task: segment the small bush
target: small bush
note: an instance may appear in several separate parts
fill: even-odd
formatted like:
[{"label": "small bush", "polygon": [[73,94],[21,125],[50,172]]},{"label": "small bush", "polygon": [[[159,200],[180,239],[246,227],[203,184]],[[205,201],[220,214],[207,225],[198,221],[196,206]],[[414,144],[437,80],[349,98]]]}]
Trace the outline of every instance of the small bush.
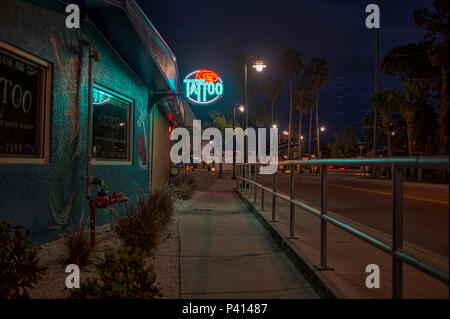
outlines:
[{"label": "small bush", "polygon": [[67,252],[69,256],[65,263],[72,264],[76,264],[79,266],[84,266],[88,264],[92,253],[92,249],[91,245],[88,231],[84,229],[79,230],[72,230],[64,239],[64,245],[66,246]]},{"label": "small bush", "polygon": [[175,197],[179,198],[183,200],[188,200],[191,198],[194,191],[196,187],[196,180],[194,175],[189,173],[183,172],[185,173],[181,173],[176,179],[175,182],[174,193]]},{"label": "small bush", "polygon": [[143,250],[148,253],[157,246],[158,241],[161,234],[170,221],[173,211],[173,200],[172,195],[167,186],[150,191],[149,197],[139,193],[137,207],[128,206],[127,216],[118,219],[116,227],[116,231],[121,240],[128,246],[134,248],[139,247]]},{"label": "small bush", "polygon": [[29,230],[25,230],[21,227],[12,227],[11,222],[4,222],[0,224],[0,299],[30,298],[26,288],[30,288],[39,280],[45,269],[39,263],[38,252],[38,248],[36,244],[31,242]]},{"label": "small bush", "polygon": [[84,266],[88,264],[93,251],[90,241],[89,233],[86,226],[84,222],[84,211],[80,218],[78,229],[73,227],[71,232],[64,237],[64,244],[67,250],[69,258],[65,261],[70,264],[76,264],[79,266]]},{"label": "small bush", "polygon": [[138,248],[134,249],[127,247],[120,247],[117,251],[109,250],[105,251],[103,261],[98,260],[96,267],[96,271],[101,279],[88,279],[82,282],[79,289],[70,289],[70,298],[75,299],[150,299],[163,296],[161,295],[156,279],[152,264],[145,268],[145,253]]},{"label": "small bush", "polygon": [[177,187],[184,184],[191,185],[193,191],[194,189],[195,191],[196,184],[196,180],[195,176],[191,173],[182,172],[179,176],[176,177],[175,183],[175,187]]},{"label": "small bush", "polygon": [[176,198],[179,198],[183,200],[188,200],[192,198],[192,195],[194,190],[192,185],[187,183],[183,183],[176,186],[173,191]]}]

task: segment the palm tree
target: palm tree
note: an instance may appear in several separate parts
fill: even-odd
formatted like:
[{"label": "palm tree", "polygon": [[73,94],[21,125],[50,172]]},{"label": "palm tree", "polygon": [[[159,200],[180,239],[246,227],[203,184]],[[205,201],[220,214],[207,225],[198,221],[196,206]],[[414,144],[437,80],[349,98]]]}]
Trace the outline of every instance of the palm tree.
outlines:
[{"label": "palm tree", "polygon": [[308,147],[308,158],[311,159],[312,149],[311,151],[312,145],[312,130],[313,110],[316,103],[316,97],[313,80],[313,71],[311,67],[307,67],[303,75],[301,81],[302,85],[305,89],[309,103],[307,103],[307,108],[304,112],[310,112],[309,119],[309,126]]},{"label": "palm tree", "polygon": [[398,89],[392,90],[386,89],[388,90],[379,91],[373,95],[373,101],[375,108],[382,118],[382,125],[385,132],[387,145],[388,149],[388,156],[392,156],[392,140],[391,129],[392,113],[399,110],[400,106],[403,102],[403,95]]},{"label": "palm tree", "polygon": [[274,124],[274,104],[280,93],[284,91],[284,86],[282,78],[278,75],[270,75],[265,78],[263,85],[263,89],[268,98],[271,100],[272,104],[272,120],[271,124]]},{"label": "palm tree", "polygon": [[265,101],[260,101],[256,103],[255,103],[251,110],[250,116],[252,120],[257,127],[264,127],[270,115],[267,109],[267,102]]},{"label": "palm tree", "polygon": [[316,145],[317,158],[320,158],[320,141],[319,132],[320,134],[319,127],[319,90],[324,86],[326,81],[328,81],[329,66],[328,62],[324,59],[320,58],[315,58],[311,60],[311,70],[313,77],[313,82],[316,96],[315,100],[316,106],[315,104],[316,112],[316,139],[317,147]]},{"label": "palm tree", "polygon": [[293,88],[294,82],[298,75],[302,74],[303,68],[302,54],[293,49],[289,49],[281,56],[280,63],[280,67],[282,71],[287,78],[289,82],[290,86],[290,98],[289,121],[289,126],[288,149],[288,158],[291,159],[291,153],[292,119],[293,93]]},{"label": "palm tree", "polygon": [[415,115],[417,111],[424,96],[425,93],[416,83],[410,82],[405,84],[406,94],[406,98],[403,103],[400,104],[400,108],[399,110],[402,116],[405,118],[407,127],[408,153],[409,157],[413,155],[413,151],[412,147],[413,143],[413,135],[414,121]]},{"label": "palm tree", "polygon": [[299,159],[301,159],[303,153],[301,137],[302,137],[302,129],[303,115],[307,114],[314,106],[314,91],[312,87],[311,78],[306,71],[300,81],[294,88],[294,105],[299,113],[298,141],[299,149]]}]

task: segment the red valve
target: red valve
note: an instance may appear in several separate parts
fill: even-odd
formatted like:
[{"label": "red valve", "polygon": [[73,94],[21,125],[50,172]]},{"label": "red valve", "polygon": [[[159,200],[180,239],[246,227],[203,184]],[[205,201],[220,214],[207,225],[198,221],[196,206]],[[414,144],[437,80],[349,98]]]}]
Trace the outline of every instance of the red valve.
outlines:
[{"label": "red valve", "polygon": [[[92,197],[88,198],[89,200],[89,204],[91,212],[91,246],[95,248],[95,226],[96,208],[107,208],[116,203],[120,203],[128,201],[128,197],[125,197],[122,192],[116,192],[111,196],[109,198],[107,192],[103,188],[97,193],[97,197]],[[101,185],[103,184],[98,184]]]}]

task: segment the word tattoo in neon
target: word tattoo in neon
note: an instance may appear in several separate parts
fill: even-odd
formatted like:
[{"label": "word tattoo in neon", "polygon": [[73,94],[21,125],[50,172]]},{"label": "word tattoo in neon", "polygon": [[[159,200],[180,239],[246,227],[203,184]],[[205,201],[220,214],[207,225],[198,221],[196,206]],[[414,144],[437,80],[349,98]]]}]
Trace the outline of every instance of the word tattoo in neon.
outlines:
[{"label": "word tattoo in neon", "polygon": [[214,72],[206,69],[201,69],[193,72],[186,76],[184,80],[185,86],[185,94],[189,101],[195,104],[208,104],[213,102],[222,97],[223,93],[223,82],[221,78]]}]

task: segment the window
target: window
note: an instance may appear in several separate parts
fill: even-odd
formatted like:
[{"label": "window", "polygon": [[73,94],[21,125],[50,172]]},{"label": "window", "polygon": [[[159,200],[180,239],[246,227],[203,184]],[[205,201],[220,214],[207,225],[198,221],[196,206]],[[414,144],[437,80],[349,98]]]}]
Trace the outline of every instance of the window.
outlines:
[{"label": "window", "polygon": [[49,156],[49,119],[51,99],[51,64],[43,60],[10,45],[0,41],[0,163],[23,163],[48,162]]},{"label": "window", "polygon": [[131,161],[131,144],[130,140],[131,132],[131,119],[132,101],[129,99],[110,92],[98,86],[93,88],[93,123],[92,154],[93,158],[98,161]]}]

